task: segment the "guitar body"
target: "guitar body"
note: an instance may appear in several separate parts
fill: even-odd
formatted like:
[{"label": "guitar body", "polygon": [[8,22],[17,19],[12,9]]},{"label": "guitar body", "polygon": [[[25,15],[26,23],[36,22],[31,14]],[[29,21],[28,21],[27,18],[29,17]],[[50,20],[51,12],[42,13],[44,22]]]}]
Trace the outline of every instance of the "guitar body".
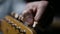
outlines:
[{"label": "guitar body", "polygon": [[3,33],[4,34],[36,34],[36,33],[33,28],[30,28],[26,26],[21,22],[17,20],[10,16],[6,16],[5,19],[2,20],[1,25],[1,29]]}]

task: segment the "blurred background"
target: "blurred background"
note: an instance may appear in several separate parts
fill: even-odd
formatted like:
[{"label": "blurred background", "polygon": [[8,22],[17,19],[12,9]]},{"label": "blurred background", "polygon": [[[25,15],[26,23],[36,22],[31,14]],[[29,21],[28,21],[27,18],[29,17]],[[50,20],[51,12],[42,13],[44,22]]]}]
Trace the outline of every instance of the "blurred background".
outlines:
[{"label": "blurred background", "polygon": [[[8,15],[12,12],[15,12],[19,14],[22,13],[26,5],[26,3],[36,1],[41,1],[39,0],[0,0],[0,19],[1,19],[7,15]],[[53,21],[50,28],[52,29],[49,31],[53,31],[52,30],[56,32],[58,32],[58,29],[60,33],[59,27],[60,29],[60,10],[58,9],[59,7],[59,2],[56,0],[48,0],[51,1],[52,5],[51,9],[52,7],[54,11],[53,15],[54,13]],[[1,33],[1,32],[0,31],[0,33]]]},{"label": "blurred background", "polygon": [[23,0],[0,0],[0,19],[7,15],[8,15],[12,12],[21,13],[24,8],[25,4],[25,1]]}]

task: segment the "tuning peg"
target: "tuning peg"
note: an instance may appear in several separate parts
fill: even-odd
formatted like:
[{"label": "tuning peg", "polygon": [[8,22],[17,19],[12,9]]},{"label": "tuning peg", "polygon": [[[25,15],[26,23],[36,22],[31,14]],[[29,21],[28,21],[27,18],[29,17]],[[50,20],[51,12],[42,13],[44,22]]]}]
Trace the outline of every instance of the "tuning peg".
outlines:
[{"label": "tuning peg", "polygon": [[26,34],[26,31],[21,29],[20,27],[16,27],[17,30],[21,33]]},{"label": "tuning peg", "polygon": [[26,30],[21,30],[21,33],[26,32]]},{"label": "tuning peg", "polygon": [[20,32],[21,32],[21,28],[20,27],[16,27],[16,29]]},{"label": "tuning peg", "polygon": [[16,12],[12,12],[11,15],[12,16],[14,17],[15,13]]},{"label": "tuning peg", "polygon": [[26,34],[26,30],[21,30],[20,34],[21,33]]},{"label": "tuning peg", "polygon": [[11,21],[7,22],[12,25],[13,23],[14,22],[9,22]]},{"label": "tuning peg", "polygon": [[16,12],[14,16],[16,18],[18,18],[18,14]]},{"label": "tuning peg", "polygon": [[21,18],[19,14],[18,19],[19,21]]},{"label": "tuning peg", "polygon": [[16,24],[12,24],[12,26],[16,26]]},{"label": "tuning peg", "polygon": [[38,23],[37,21],[34,21],[34,23],[32,27],[34,28]]},{"label": "tuning peg", "polygon": [[18,19],[22,21],[23,21],[23,16],[21,15],[19,15]]}]

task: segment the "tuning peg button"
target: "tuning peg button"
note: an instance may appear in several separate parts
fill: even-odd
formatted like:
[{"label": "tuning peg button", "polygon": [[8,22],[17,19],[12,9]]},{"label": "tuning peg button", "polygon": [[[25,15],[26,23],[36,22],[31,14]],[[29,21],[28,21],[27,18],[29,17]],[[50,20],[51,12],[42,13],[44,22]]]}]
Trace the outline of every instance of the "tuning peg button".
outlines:
[{"label": "tuning peg button", "polygon": [[26,34],[26,31],[21,29],[21,27],[16,27],[16,28],[19,32],[20,33]]},{"label": "tuning peg button", "polygon": [[21,18],[19,14],[18,19],[19,21]]},{"label": "tuning peg button", "polygon": [[39,23],[36,21],[34,21],[34,24],[32,26],[33,28],[37,26],[36,25]]},{"label": "tuning peg button", "polygon": [[16,24],[12,24],[12,25],[16,30],[17,25]]},{"label": "tuning peg button", "polygon": [[18,19],[22,21],[23,21],[23,16],[21,15],[20,14]]},{"label": "tuning peg button", "polygon": [[15,12],[13,12],[12,11],[11,16],[14,16],[15,14]]},{"label": "tuning peg button", "polygon": [[14,23],[9,21],[9,22],[7,23],[12,24]]},{"label": "tuning peg button", "polygon": [[21,28],[20,27],[16,27],[16,29],[20,32],[21,32]]},{"label": "tuning peg button", "polygon": [[26,30],[22,30],[20,33],[26,34]]},{"label": "tuning peg button", "polygon": [[16,12],[14,16],[16,18],[18,18],[18,14]]}]

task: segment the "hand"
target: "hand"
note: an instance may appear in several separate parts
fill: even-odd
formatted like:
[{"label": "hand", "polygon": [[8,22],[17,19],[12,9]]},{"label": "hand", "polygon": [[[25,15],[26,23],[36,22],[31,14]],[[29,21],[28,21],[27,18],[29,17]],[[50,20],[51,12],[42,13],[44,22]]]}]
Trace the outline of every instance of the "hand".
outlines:
[{"label": "hand", "polygon": [[40,18],[48,4],[48,1],[36,1],[38,2],[33,2],[27,3],[26,7],[25,8],[25,9],[22,14],[25,18],[25,21],[29,23],[30,25],[33,24],[34,21],[37,21],[38,22]]}]

